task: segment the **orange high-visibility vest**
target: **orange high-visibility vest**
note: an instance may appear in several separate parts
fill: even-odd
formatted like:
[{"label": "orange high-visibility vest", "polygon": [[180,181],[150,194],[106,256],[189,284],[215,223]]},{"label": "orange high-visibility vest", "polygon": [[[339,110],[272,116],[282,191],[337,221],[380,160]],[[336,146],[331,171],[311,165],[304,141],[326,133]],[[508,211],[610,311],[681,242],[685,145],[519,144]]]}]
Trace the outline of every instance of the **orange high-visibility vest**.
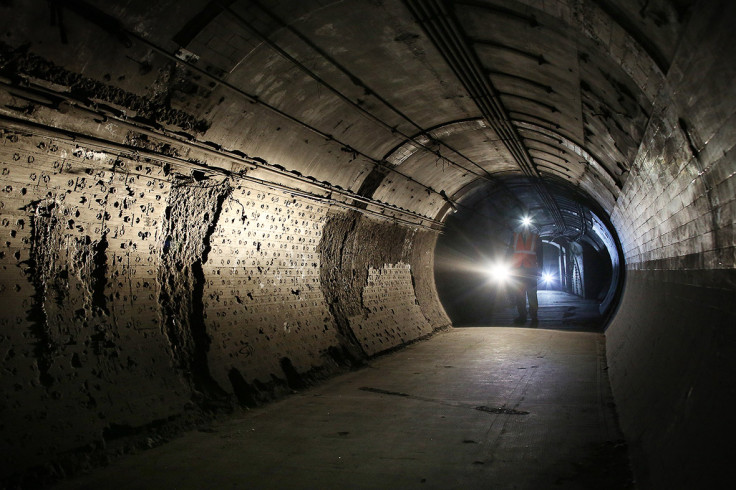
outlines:
[{"label": "orange high-visibility vest", "polygon": [[514,250],[512,258],[512,265],[516,268],[537,268],[537,253],[536,249],[538,236],[531,232],[529,232],[525,241],[522,233],[515,233],[514,242]]}]

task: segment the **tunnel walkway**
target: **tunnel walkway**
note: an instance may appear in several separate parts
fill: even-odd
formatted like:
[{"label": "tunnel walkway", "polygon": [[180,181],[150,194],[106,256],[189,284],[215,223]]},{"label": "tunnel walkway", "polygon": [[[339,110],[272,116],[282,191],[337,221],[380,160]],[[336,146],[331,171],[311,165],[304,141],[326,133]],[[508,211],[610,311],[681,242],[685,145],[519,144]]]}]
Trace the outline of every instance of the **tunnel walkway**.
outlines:
[{"label": "tunnel walkway", "polygon": [[[599,312],[600,301],[585,299],[575,295],[561,291],[547,290],[538,290],[539,308],[539,322],[536,328],[549,328],[561,330],[582,331],[602,331],[604,319]],[[513,326],[513,320],[517,315],[517,309],[504,296],[496,298],[491,318],[489,323],[494,326]],[[528,319],[525,326],[530,326],[530,320]]]},{"label": "tunnel walkway", "polygon": [[139,454],[126,457],[92,473],[60,485],[58,489],[127,488],[321,488],[495,488],[499,489],[580,488],[627,488],[630,478],[625,447],[621,445],[605,368],[605,340],[603,334],[523,328],[464,328],[451,330],[397,352],[374,359],[364,368],[338,377],[280,401],[216,423]]}]

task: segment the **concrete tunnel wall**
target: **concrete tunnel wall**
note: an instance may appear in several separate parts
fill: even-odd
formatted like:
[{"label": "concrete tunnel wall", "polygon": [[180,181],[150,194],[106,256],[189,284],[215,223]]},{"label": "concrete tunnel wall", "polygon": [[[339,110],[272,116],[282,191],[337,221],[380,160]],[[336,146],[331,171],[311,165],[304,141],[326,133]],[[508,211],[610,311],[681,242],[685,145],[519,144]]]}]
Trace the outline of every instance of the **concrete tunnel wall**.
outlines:
[{"label": "concrete tunnel wall", "polygon": [[[71,468],[85,464],[84,457],[124,436],[196,420],[204,409],[262,402],[364,358],[427,335],[449,323],[436,294],[433,276],[435,231],[374,216],[375,207],[346,206],[341,197],[315,199],[314,184],[274,166],[287,161],[304,173],[350,189],[353,177],[344,163],[349,151],[326,158],[298,132],[275,117],[214,118],[215,142],[235,123],[248,125],[248,133],[229,144],[271,164],[166,136],[156,128],[146,130],[104,118],[77,105],[23,95],[24,88],[3,80],[0,162],[2,169],[0,245],[0,352],[2,356],[0,446],[4,455],[0,477],[62,460]],[[720,423],[733,396],[736,260],[734,231],[736,95],[731,85],[736,76],[736,54],[729,19],[736,18],[732,2],[701,2],[693,10],[662,87],[648,87],[656,101],[633,166],[611,215],[626,257],[626,282],[621,303],[606,332],[610,376],[621,424],[629,443],[637,479],[645,488],[692,487],[723,471],[724,458],[711,448],[725,445],[734,435]],[[440,198],[430,195],[420,204],[411,198],[424,192],[409,181],[398,180],[380,191],[417,210],[436,209]],[[163,115],[171,125],[206,132],[208,125],[171,110]],[[90,80],[102,80],[111,62],[85,68]],[[359,134],[357,148],[391,146]],[[46,88],[58,91],[63,77],[55,77]],[[46,469],[63,473],[63,465]]]},{"label": "concrete tunnel wall", "polygon": [[618,311],[606,331],[609,373],[623,431],[628,438],[637,477],[648,488],[693,488],[721,485],[729,464],[714,448],[730,446],[734,435],[733,424],[722,421],[736,392],[733,377],[736,372],[736,238],[733,227],[736,220],[736,159],[733,151],[736,143],[736,94],[732,85],[736,75],[736,53],[732,26],[723,18],[734,18],[736,6],[731,2],[697,10],[682,40],[664,86],[657,99],[629,181],[625,186],[611,217],[623,246],[627,269],[625,290]]},{"label": "concrete tunnel wall", "polygon": [[86,147],[64,139],[5,128],[1,132],[0,159],[3,168],[2,223],[2,338],[4,361],[2,418],[3,476],[56,458],[61,454],[154,424],[183,418],[195,399],[204,404],[227,406],[229,397],[251,406],[336,371],[340,367],[428,335],[449,323],[435,293],[432,257],[436,234],[363,216],[235,177],[192,180],[152,158],[132,159],[119,150]]}]

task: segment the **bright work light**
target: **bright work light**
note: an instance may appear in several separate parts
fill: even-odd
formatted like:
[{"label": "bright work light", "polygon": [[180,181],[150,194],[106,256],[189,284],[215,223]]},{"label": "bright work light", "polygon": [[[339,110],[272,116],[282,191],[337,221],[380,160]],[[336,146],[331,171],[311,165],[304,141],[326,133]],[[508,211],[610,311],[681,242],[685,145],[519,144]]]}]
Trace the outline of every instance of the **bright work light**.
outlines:
[{"label": "bright work light", "polygon": [[521,221],[523,226],[527,227],[531,225],[532,221],[532,219],[528,216],[524,216]]},{"label": "bright work light", "polygon": [[542,275],[542,279],[545,284],[548,284],[554,281],[554,276],[553,274],[548,272],[544,272]]},{"label": "bright work light", "polygon": [[509,265],[502,262],[498,262],[493,264],[489,269],[490,276],[495,280],[500,283],[505,283],[510,279],[511,275],[511,270]]}]

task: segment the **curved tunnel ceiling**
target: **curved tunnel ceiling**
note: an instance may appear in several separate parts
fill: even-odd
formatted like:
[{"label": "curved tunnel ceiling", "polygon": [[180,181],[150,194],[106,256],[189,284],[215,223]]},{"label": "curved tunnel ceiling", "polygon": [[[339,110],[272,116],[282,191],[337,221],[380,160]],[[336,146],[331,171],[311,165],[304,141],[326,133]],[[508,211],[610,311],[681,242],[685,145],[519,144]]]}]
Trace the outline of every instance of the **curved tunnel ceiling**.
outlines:
[{"label": "curved tunnel ceiling", "polygon": [[[609,213],[632,165],[657,90],[669,63],[688,1],[656,2],[641,10],[632,2],[543,2],[487,0],[437,1],[335,1],[263,2],[252,0],[161,2],[130,1],[123,6],[97,1],[66,0],[47,3],[37,0],[38,9],[25,9],[7,30],[4,49],[11,64],[20,51],[34,55],[24,60],[35,81],[53,86],[70,73],[81,73],[90,80],[103,82],[95,93],[84,94],[84,82],[76,90],[101,107],[132,119],[145,113],[117,92],[164,102],[169,109],[152,117],[159,126],[217,147],[246,154],[297,175],[391,206],[391,210],[437,225],[469,190],[492,184],[502,175],[522,175],[532,179],[533,192],[518,196],[544,208],[560,235],[575,236],[581,226],[558,195],[550,193],[548,182],[560,180],[581,190]],[[28,26],[48,25],[49,8],[54,29],[33,29]],[[31,45],[26,33],[39,31]]]},{"label": "curved tunnel ceiling", "polygon": [[[437,297],[434,268],[439,231],[454,209],[537,212],[545,234],[613,248],[603,229],[612,223],[618,236],[626,287],[606,333],[605,358],[625,439],[635,444],[638,473],[664,489],[681,486],[729,466],[708,450],[728,437],[719,418],[732,377],[712,374],[733,372],[734,226],[736,186],[733,152],[736,3],[725,0],[296,0],[0,0],[0,131],[3,162],[2,284],[6,383],[6,426],[22,447],[12,450],[0,471],[18,471],[18,462],[48,466],[48,459],[81,445],[95,448],[107,429],[169,420],[221,396],[210,384],[247,401],[263,379],[285,389],[294,369],[307,378],[325,366],[345,366],[429,334],[451,323]],[[101,395],[90,403],[79,382],[96,384],[104,373]]]}]

